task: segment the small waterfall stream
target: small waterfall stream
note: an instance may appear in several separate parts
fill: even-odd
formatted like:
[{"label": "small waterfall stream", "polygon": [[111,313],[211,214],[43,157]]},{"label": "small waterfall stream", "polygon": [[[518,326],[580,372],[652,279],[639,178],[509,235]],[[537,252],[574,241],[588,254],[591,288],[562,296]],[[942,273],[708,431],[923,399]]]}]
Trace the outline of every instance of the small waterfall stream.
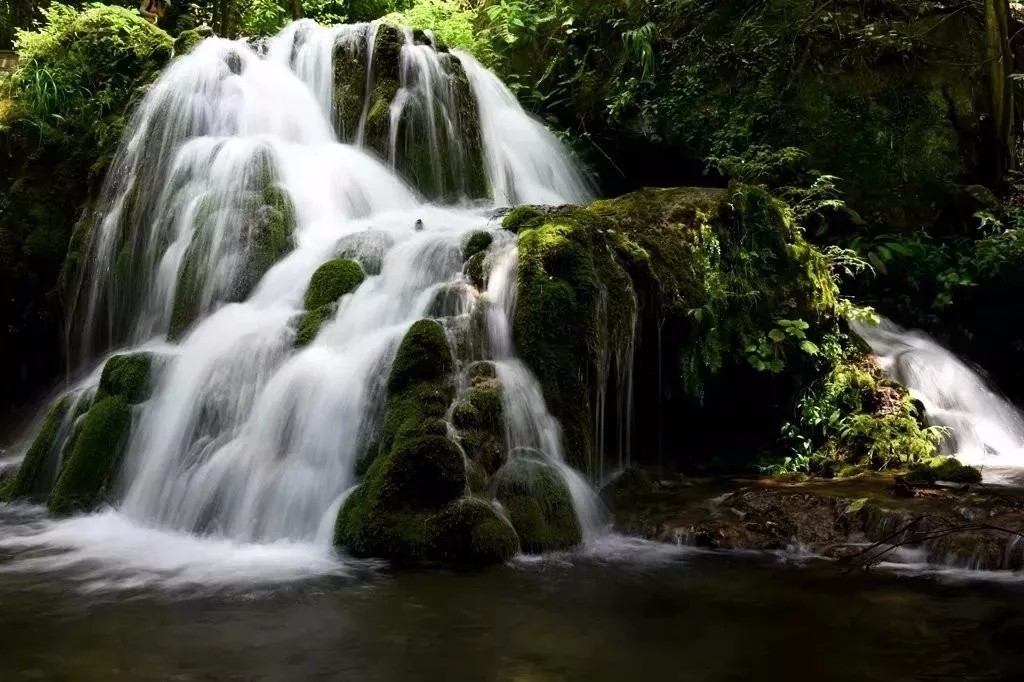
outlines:
[{"label": "small waterfall stream", "polygon": [[871,347],[887,374],[907,387],[913,396],[924,404],[927,419],[932,423],[949,429],[949,436],[942,444],[944,454],[955,455],[962,463],[989,468],[1024,468],[1024,413],[993,391],[978,373],[923,332],[906,330],[884,318],[876,327],[854,322],[854,329]]},{"label": "small waterfall stream", "polygon": [[[137,110],[97,205],[93,242],[80,278],[69,346],[80,367],[94,367],[103,348],[147,348],[159,357],[154,395],[137,410],[120,478],[118,511],[66,522],[75,530],[47,529],[48,542],[81,548],[79,537],[123,547],[142,562],[154,532],[173,531],[210,536],[223,543],[285,543],[329,552],[331,526],[344,497],[356,485],[355,463],[385,399],[384,384],[396,347],[412,323],[429,315],[440,289],[465,285],[461,252],[465,234],[486,226],[491,208],[514,203],[582,203],[591,197],[590,185],[554,136],[525,113],[498,79],[466,54],[454,56],[414,42],[410,31],[401,52],[401,87],[390,107],[393,124],[407,107],[426,113],[424,135],[434,175],[469,173],[461,164],[466,150],[436,142],[459,130],[445,62],[456,58],[463,64],[478,106],[491,199],[485,207],[433,203],[399,176],[393,137],[390,158],[378,158],[365,142],[366,105],[357,131],[335,131],[335,54],[338,49],[364,51],[369,92],[377,24],[324,28],[306,20],[289,25],[260,52],[245,43],[211,38],[171,64]],[[516,287],[514,242],[493,254],[487,336],[504,390],[509,448],[539,450],[567,478],[587,540],[597,535],[604,519],[595,494],[581,475],[564,463],[559,426],[547,410],[538,382],[515,356],[509,325]],[[294,350],[295,325],[309,278],[320,264],[341,254],[381,263],[353,293],[341,299],[336,313],[308,348]],[[285,197],[294,214],[293,248],[256,281],[244,282],[258,220],[267,221],[267,193]],[[193,321],[176,329],[178,293],[188,270],[198,294]]]}]

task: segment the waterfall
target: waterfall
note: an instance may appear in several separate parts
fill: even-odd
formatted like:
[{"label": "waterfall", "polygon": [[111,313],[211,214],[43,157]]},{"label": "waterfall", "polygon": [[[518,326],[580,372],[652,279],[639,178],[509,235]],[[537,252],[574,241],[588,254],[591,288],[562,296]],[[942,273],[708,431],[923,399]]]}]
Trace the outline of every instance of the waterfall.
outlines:
[{"label": "waterfall", "polygon": [[539,381],[515,355],[511,319],[515,309],[517,246],[513,244],[501,247],[491,254],[492,264],[486,293],[488,300],[486,319],[487,344],[495,364],[502,392],[507,448],[510,457],[536,454],[560,472],[572,497],[585,542],[593,542],[607,525],[607,513],[595,492],[582,476],[565,462],[561,426],[547,408]]},{"label": "waterfall", "polygon": [[949,429],[949,435],[942,444],[942,454],[954,456],[966,464],[990,467],[1024,467],[1024,413],[993,391],[979,374],[923,332],[906,330],[884,318],[877,327],[853,322],[854,331],[870,345],[887,375],[906,386],[913,397],[923,402],[928,422]]},{"label": "waterfall", "polygon": [[484,142],[486,169],[494,201],[499,205],[586,203],[594,198],[593,188],[568,151],[559,144],[553,133],[542,124],[528,116],[515,97],[499,78],[466,52],[454,51],[465,68],[477,102]]},{"label": "waterfall", "polygon": [[[384,25],[370,24],[324,28],[305,20],[289,25],[261,51],[243,42],[212,38],[173,62],[144,98],[133,118],[95,208],[92,233],[78,278],[79,292],[68,326],[79,365],[92,368],[105,348],[147,349],[158,357],[152,397],[137,408],[118,482],[118,529],[127,520],[142,527],[208,535],[238,543],[286,542],[328,545],[338,507],[356,484],[356,461],[377,424],[386,397],[385,382],[396,348],[411,324],[434,313],[438,293],[448,287],[467,288],[461,255],[465,234],[484,227],[492,207],[515,202],[571,204],[591,197],[586,181],[558,140],[517,106],[500,81],[467,55],[442,54],[407,31],[402,34],[400,86],[390,106],[392,133],[387,149],[371,144],[367,127],[374,74],[374,51]],[[504,390],[509,450],[536,450],[561,472],[571,491],[587,540],[604,523],[600,504],[585,480],[565,463],[559,426],[546,407],[538,382],[514,354],[510,321],[515,292],[516,247],[496,238],[487,339]],[[431,203],[430,178],[412,187],[395,134],[400,122],[424,143],[435,179],[468,176],[470,149],[448,143],[460,136],[452,68],[461,61],[476,99],[491,195],[488,205]],[[311,275],[323,262],[342,255],[363,261],[368,278],[344,298],[309,347],[294,349],[296,326]],[[362,54],[353,80],[367,83],[356,128],[343,128],[333,85],[345,64],[337,55]],[[259,249],[280,241],[282,253],[271,259]],[[479,303],[470,295],[454,311]],[[450,198],[444,187],[434,198]]]}]

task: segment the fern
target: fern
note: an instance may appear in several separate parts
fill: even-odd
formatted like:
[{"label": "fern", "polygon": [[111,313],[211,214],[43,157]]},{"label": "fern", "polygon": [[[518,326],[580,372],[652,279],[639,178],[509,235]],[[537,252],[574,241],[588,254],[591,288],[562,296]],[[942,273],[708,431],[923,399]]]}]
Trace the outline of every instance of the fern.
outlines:
[{"label": "fern", "polygon": [[641,27],[623,32],[622,39],[628,56],[638,62],[643,70],[641,80],[645,81],[653,77],[655,70],[655,44],[657,40],[657,28],[653,22],[648,22]]}]

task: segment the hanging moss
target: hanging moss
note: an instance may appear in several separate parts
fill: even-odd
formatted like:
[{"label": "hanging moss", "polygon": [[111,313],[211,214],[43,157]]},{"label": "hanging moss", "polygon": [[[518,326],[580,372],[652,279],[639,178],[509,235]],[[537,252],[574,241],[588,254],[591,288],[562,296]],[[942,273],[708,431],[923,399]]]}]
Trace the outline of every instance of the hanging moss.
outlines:
[{"label": "hanging moss", "polygon": [[48,501],[48,507],[53,513],[64,514],[91,510],[104,501],[117,474],[131,425],[131,408],[119,395],[99,399],[86,413],[80,432],[67,456]]},{"label": "hanging moss", "polygon": [[561,475],[554,467],[542,462],[519,458],[511,461],[495,475],[495,497],[505,508],[525,552],[534,553],[570,548],[582,542],[582,534],[569,491]]},{"label": "hanging moss", "polygon": [[335,303],[339,299],[355,290],[365,280],[365,275],[359,263],[350,259],[338,258],[325,263],[316,270],[311,279],[305,298],[305,306],[307,310],[312,310]]}]

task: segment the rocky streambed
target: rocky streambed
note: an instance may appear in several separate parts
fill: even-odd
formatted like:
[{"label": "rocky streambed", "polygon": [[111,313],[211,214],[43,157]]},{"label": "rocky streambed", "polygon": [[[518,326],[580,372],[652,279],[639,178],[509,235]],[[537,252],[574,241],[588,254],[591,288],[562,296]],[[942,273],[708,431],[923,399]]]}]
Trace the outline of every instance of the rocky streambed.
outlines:
[{"label": "rocky streambed", "polygon": [[839,480],[814,479],[796,482],[767,478],[672,479],[652,481],[639,472],[629,471],[605,489],[604,497],[614,511],[617,530],[662,542],[726,550],[785,551],[818,556],[865,569],[883,562],[924,562],[935,565],[980,570],[1019,570],[1024,568],[1024,484],[1011,478],[1001,485],[979,484],[971,485],[938,483],[930,486],[912,487],[903,476],[874,474]]}]

